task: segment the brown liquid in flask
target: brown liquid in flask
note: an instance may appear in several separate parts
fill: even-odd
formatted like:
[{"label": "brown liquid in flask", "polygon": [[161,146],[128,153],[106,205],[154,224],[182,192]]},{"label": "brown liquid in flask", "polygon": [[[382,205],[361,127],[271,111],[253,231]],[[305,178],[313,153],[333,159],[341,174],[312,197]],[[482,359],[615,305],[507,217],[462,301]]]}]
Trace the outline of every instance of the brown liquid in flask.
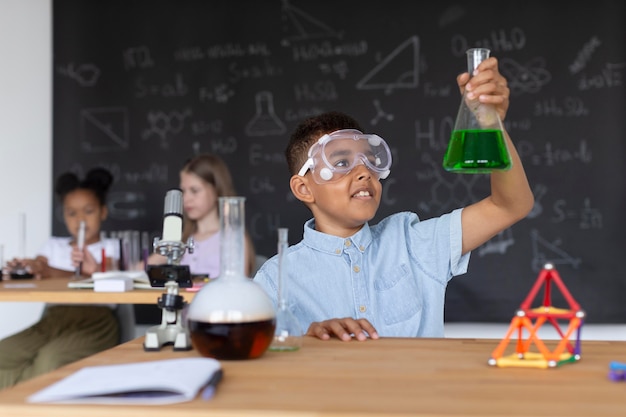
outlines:
[{"label": "brown liquid in flask", "polygon": [[[489,173],[494,170],[507,170],[511,168],[511,158],[507,148],[501,120],[495,109],[492,105],[480,103],[477,99],[469,100],[464,93],[450,140],[443,161],[443,166],[447,171],[459,173],[470,173],[474,174]],[[472,48],[467,51],[468,71],[471,75],[479,64],[489,57],[490,50],[483,48]]]},{"label": "brown liquid in flask", "polygon": [[272,342],[276,325],[276,313],[269,297],[262,288],[245,275],[245,250],[244,197],[219,197],[220,215],[220,276],[207,282],[192,300],[187,313],[187,322],[193,347],[203,356],[226,360],[253,359],[263,355]]}]

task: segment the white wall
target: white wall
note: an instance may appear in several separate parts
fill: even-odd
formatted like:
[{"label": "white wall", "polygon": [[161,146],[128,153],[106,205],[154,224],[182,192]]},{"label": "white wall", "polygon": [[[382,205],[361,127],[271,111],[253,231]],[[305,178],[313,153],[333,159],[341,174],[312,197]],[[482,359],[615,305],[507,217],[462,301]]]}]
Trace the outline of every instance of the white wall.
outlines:
[{"label": "white wall", "polygon": [[[25,213],[26,229],[24,251],[26,256],[33,256],[39,247],[51,234],[52,162],[52,114],[51,110],[52,90],[52,43],[51,0],[0,0],[0,206],[0,244],[4,246],[4,260],[20,255],[20,235],[18,226],[20,213]],[[0,303],[0,338],[28,326],[39,318],[42,307],[42,303]]]}]

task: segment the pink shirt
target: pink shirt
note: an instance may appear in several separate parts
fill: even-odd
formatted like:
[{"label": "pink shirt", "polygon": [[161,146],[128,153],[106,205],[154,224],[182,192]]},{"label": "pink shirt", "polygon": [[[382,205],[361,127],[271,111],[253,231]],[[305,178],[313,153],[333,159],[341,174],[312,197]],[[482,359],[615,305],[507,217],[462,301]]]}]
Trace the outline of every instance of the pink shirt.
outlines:
[{"label": "pink shirt", "polygon": [[220,234],[219,232],[202,241],[195,240],[193,254],[186,251],[179,264],[185,265],[189,265],[192,274],[207,274],[212,278],[218,277],[220,270]]}]

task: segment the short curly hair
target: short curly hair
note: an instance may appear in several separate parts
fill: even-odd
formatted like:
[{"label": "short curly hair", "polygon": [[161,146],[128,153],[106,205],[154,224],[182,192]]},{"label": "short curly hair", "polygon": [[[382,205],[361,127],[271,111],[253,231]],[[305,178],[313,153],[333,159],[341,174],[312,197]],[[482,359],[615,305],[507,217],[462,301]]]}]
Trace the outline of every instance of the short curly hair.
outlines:
[{"label": "short curly hair", "polygon": [[363,130],[357,121],[349,115],[336,111],[329,111],[306,119],[297,126],[290,139],[285,152],[286,159],[289,171],[291,175],[296,175],[308,157],[308,150],[322,135],[343,129],[352,129]]}]

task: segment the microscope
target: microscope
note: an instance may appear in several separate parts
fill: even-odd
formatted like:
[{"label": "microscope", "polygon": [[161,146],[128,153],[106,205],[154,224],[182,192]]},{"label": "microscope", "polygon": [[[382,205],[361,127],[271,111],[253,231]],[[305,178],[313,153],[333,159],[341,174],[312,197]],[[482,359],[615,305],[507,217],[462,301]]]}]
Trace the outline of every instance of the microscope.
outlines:
[{"label": "microscope", "polygon": [[193,237],[189,238],[187,243],[182,243],[182,191],[178,189],[171,189],[166,193],[164,206],[163,233],[161,239],[155,238],[153,244],[154,252],[166,257],[168,263],[159,265],[148,265],[146,271],[152,287],[165,287],[167,292],[158,299],[158,305],[162,310],[162,321],[160,325],[150,327],[147,331],[143,347],[145,351],[158,351],[164,345],[173,345],[173,351],[192,350],[189,333],[182,319],[182,311],[187,304],[179,293],[179,287],[187,288],[193,286],[189,265],[180,265],[180,261],[186,250],[192,253],[194,246]]}]

